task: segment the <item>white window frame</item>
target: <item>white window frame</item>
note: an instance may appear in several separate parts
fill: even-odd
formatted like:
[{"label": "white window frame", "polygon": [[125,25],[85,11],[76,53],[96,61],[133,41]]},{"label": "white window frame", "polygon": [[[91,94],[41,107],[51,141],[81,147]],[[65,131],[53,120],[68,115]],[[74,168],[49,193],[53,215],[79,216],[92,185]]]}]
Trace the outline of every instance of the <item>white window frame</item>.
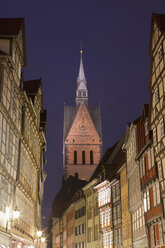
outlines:
[{"label": "white window frame", "polygon": [[160,160],[158,163],[158,174],[159,180],[162,180],[163,178],[162,163]]},{"label": "white window frame", "polygon": [[153,130],[153,145],[156,145],[157,141],[157,130],[156,126]]},{"label": "white window frame", "polygon": [[165,131],[164,128],[164,119],[163,117],[160,121],[160,137],[163,138],[164,136]]}]

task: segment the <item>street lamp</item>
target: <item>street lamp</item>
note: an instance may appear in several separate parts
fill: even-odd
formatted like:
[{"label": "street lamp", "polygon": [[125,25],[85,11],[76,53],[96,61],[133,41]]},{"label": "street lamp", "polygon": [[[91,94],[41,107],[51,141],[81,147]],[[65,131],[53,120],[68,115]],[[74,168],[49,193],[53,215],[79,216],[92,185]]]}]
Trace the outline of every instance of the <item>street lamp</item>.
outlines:
[{"label": "street lamp", "polygon": [[41,242],[44,243],[45,241],[45,237],[41,237]]},{"label": "street lamp", "polygon": [[37,237],[41,237],[42,236],[42,232],[43,231],[39,230],[37,232]]},{"label": "street lamp", "polygon": [[14,211],[13,212],[13,219],[18,219],[20,216],[20,212],[17,207],[16,207]]},{"label": "street lamp", "polygon": [[36,234],[37,234],[37,248],[40,248],[41,243],[45,243],[45,237],[42,236],[42,231],[40,230],[38,230]]}]

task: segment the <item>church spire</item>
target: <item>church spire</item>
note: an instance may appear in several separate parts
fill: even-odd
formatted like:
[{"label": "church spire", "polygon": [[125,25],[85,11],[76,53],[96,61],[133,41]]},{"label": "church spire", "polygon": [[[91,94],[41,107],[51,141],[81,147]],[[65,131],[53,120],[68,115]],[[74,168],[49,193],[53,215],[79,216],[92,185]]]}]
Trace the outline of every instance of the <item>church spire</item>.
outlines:
[{"label": "church spire", "polygon": [[76,97],[76,104],[84,103],[87,104],[88,100],[88,93],[86,80],[83,66],[82,55],[83,52],[81,48],[80,53],[80,63],[79,72],[77,80],[77,84]]}]

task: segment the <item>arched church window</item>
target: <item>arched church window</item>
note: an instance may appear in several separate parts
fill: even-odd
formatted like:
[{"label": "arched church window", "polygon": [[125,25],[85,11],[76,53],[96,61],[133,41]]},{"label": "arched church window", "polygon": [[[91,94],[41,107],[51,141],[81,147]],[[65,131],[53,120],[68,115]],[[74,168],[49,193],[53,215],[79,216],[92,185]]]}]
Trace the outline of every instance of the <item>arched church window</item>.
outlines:
[{"label": "arched church window", "polygon": [[90,164],[93,164],[93,151],[91,149],[90,154]]},{"label": "arched church window", "polygon": [[82,164],[85,164],[85,151],[82,151]]},{"label": "arched church window", "polygon": [[74,151],[74,164],[77,164],[77,151]]}]

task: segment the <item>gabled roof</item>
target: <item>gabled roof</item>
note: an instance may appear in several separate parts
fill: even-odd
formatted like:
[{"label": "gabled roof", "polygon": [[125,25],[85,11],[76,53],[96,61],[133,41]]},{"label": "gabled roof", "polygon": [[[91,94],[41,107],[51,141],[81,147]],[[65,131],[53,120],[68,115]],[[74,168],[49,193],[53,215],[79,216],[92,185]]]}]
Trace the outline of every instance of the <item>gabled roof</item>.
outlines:
[{"label": "gabled roof", "polygon": [[150,57],[152,53],[152,43],[153,29],[153,25],[155,21],[163,35],[165,35],[165,14],[160,14],[152,13],[151,22],[150,37],[149,53]]},{"label": "gabled roof", "polygon": [[8,54],[2,51],[0,51],[0,55],[7,56],[5,55],[9,55]]},{"label": "gabled roof", "polygon": [[100,161],[91,178],[90,181],[99,176],[102,175],[103,170],[104,168],[105,174],[105,178],[103,179],[108,179],[113,176],[115,172],[119,170],[122,165],[124,164],[125,160],[125,154],[122,149],[122,147],[124,143],[125,138],[125,134],[124,134],[121,139],[117,142],[110,148],[107,149],[107,150]]},{"label": "gabled roof", "polygon": [[152,13],[152,17],[153,19],[157,24],[161,32],[162,31],[164,34],[165,30],[165,14],[160,14]]},{"label": "gabled roof", "polygon": [[24,25],[24,18],[0,18],[0,36],[17,36]]},{"label": "gabled roof", "polygon": [[42,83],[41,84],[41,79],[36,79],[38,80],[34,80],[24,81],[23,84],[23,90],[25,90],[28,95],[36,95]]},{"label": "gabled roof", "polygon": [[[24,18],[0,18],[0,36],[1,38],[5,38],[16,37],[22,29],[23,48],[23,60],[24,64],[22,65],[26,66],[26,49],[25,32],[25,22]],[[3,55],[5,54],[0,54]]]},{"label": "gabled roof", "polygon": [[118,142],[117,143],[112,146],[113,147],[108,148],[102,157],[98,165],[92,175],[89,181],[91,181],[95,178],[99,176],[98,175],[101,173],[102,169],[102,166],[106,164],[107,162],[107,161],[115,148]]},{"label": "gabled roof", "polygon": [[[43,102],[42,87],[42,82],[41,77],[40,79],[25,81],[23,83],[23,90],[25,90],[28,97],[31,98],[31,99],[34,105],[34,98],[37,94],[40,87],[41,87],[41,104],[43,108]],[[45,113],[46,115],[46,112]]]},{"label": "gabled roof", "polygon": [[141,116],[141,120],[144,121],[146,120],[144,119],[148,119],[149,109],[149,104],[143,104],[142,112]]},{"label": "gabled roof", "polygon": [[78,177],[69,176],[67,180],[62,185],[60,190],[55,197],[55,198],[52,204],[52,216],[55,217],[61,217],[62,215],[70,205],[72,203],[73,199],[72,199],[76,191],[80,189],[87,184],[87,181],[78,179]]},{"label": "gabled roof", "polygon": [[[63,139],[65,140],[68,134],[74,120],[78,109],[77,110],[76,106],[64,106],[64,122]],[[98,133],[101,138],[102,136],[101,119],[100,108],[99,106],[86,106],[87,109],[95,127]]]}]

